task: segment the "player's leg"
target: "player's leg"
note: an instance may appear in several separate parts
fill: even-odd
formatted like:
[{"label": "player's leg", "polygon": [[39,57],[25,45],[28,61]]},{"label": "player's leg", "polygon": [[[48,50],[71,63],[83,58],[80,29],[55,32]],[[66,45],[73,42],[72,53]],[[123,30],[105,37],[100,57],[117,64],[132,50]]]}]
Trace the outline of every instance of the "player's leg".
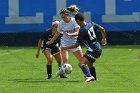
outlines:
[{"label": "player's leg", "polygon": [[95,79],[96,78],[91,75],[89,70],[87,66],[86,65],[88,62],[87,58],[83,57],[82,56],[81,61],[79,65],[80,65],[82,71],[83,71],[86,82],[89,82],[95,80]]},{"label": "player's leg", "polygon": [[47,67],[46,65],[47,71],[48,78],[47,79],[53,78],[52,77],[52,62],[53,58],[51,52],[51,50],[49,49],[45,49],[43,52],[45,56],[46,57],[48,62],[47,63]]},{"label": "player's leg", "polygon": [[87,66],[86,67],[87,61],[86,59],[85,61],[85,57],[84,59],[83,55],[80,45],[79,47],[72,49],[72,51],[75,56],[78,60],[79,61],[79,65],[82,71],[87,78],[86,77],[86,82],[88,82],[94,80],[94,77],[92,77]]},{"label": "player's leg", "polygon": [[83,57],[83,53],[81,47],[79,45],[79,47],[71,49],[71,50],[76,58],[78,59],[79,65],[82,57]]},{"label": "player's leg", "polygon": [[78,51],[73,52],[74,56],[78,59],[78,62],[80,62],[82,57],[83,57],[83,55],[82,50],[78,50]]},{"label": "player's leg", "polygon": [[[88,60],[89,60],[88,65],[91,75],[95,77],[95,80],[97,80],[96,73],[96,69],[94,65],[93,64],[96,60],[96,59],[100,57],[102,53],[102,49],[100,44],[97,42],[95,45],[95,47],[93,47],[93,51],[91,53],[89,50],[89,54],[87,51],[87,54],[91,55],[90,56]],[[86,56],[86,55],[85,54],[85,56]],[[87,58],[88,58],[88,57],[87,56]]]},{"label": "player's leg", "polygon": [[[58,47],[54,47],[51,51],[58,64],[58,69],[60,70],[61,69],[62,57],[60,50]],[[67,78],[64,74],[60,74],[60,78]]]},{"label": "player's leg", "polygon": [[[68,62],[69,52],[69,50],[65,50],[61,52],[62,54],[62,61],[63,63],[62,66],[63,64]],[[64,74],[63,70],[60,68],[60,70],[56,73],[56,77],[60,76],[60,78],[62,74]]]},{"label": "player's leg", "polygon": [[89,67],[90,74],[94,77],[95,77],[95,81],[97,77],[96,76],[96,70],[94,65],[93,67],[93,63],[97,60],[96,59],[93,55],[94,53],[89,51],[88,50],[84,56],[86,58],[88,67]]},{"label": "player's leg", "polygon": [[62,52],[61,50],[62,56],[62,58],[64,63],[68,63],[69,55],[69,50],[63,50]]},{"label": "player's leg", "polygon": [[88,62],[87,64],[89,68],[90,73],[95,79],[96,80],[97,79],[96,74],[96,69],[94,65],[92,64],[94,63]]},{"label": "player's leg", "polygon": [[98,58],[101,56],[102,50],[100,44],[97,43],[95,46],[95,48],[93,48],[93,51],[87,51],[84,56],[88,61],[87,64],[89,68],[90,72],[93,77],[95,77],[95,81],[97,79],[96,74],[96,69],[94,65],[93,64],[96,60]]}]

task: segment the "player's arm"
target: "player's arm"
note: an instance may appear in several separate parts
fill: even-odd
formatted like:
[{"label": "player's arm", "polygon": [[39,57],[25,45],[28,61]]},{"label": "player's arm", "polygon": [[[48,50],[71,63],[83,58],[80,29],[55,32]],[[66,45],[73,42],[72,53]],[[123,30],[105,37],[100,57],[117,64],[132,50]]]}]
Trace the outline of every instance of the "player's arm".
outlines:
[{"label": "player's arm", "polygon": [[67,33],[64,35],[69,36],[78,36],[79,31],[79,27],[75,28],[74,27],[73,33]]},{"label": "player's arm", "polygon": [[86,34],[84,33],[88,31],[83,31],[83,32],[78,34],[77,42],[74,44],[66,47],[62,47],[62,50],[65,50],[75,48],[79,46],[81,42],[82,43],[83,42],[86,35]]},{"label": "player's arm", "polygon": [[39,58],[40,52],[42,41],[43,40],[39,39],[38,44],[37,53],[36,54],[36,58]]},{"label": "player's arm", "polygon": [[99,26],[98,30],[101,32],[102,36],[102,42],[101,40],[102,44],[102,45],[106,45],[107,44],[106,35],[105,29],[101,26]]},{"label": "player's arm", "polygon": [[55,33],[55,34],[51,40],[46,42],[47,45],[49,45],[53,43],[54,43],[55,39],[56,41],[58,37],[59,38],[60,35],[63,34],[62,28],[61,27],[61,23],[59,23],[57,30]]},{"label": "player's arm", "polygon": [[79,43],[75,43],[75,44],[69,46],[63,47],[61,47],[62,52],[64,50],[75,48],[79,46],[80,44]]},{"label": "player's arm", "polygon": [[51,40],[46,42],[47,45],[49,45],[53,43],[54,43],[54,42],[60,35],[61,34],[57,31]]}]

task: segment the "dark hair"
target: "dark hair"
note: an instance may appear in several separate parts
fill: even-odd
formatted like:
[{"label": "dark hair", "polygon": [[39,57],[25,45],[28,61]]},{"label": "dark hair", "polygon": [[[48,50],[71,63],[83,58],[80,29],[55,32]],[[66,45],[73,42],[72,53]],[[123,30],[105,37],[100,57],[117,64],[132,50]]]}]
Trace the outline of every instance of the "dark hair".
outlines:
[{"label": "dark hair", "polygon": [[60,14],[70,14],[70,11],[66,9],[64,9],[60,11]]},{"label": "dark hair", "polygon": [[80,13],[79,13],[75,15],[75,20],[84,21],[85,19],[84,20],[84,15]]}]

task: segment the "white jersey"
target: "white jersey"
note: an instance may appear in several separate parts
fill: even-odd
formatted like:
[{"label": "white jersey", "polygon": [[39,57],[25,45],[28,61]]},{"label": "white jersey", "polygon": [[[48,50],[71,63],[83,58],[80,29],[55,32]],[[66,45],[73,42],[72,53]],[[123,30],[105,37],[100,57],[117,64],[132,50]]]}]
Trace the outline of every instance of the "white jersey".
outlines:
[{"label": "white jersey", "polygon": [[67,23],[62,20],[60,21],[59,26],[59,31],[58,32],[64,35],[61,37],[61,44],[63,47],[75,44],[77,40],[77,37],[79,36],[65,36],[65,33],[73,33],[74,32],[74,28],[78,28],[76,27],[80,28],[80,26],[76,23],[75,18],[71,18],[70,22],[68,23]]}]

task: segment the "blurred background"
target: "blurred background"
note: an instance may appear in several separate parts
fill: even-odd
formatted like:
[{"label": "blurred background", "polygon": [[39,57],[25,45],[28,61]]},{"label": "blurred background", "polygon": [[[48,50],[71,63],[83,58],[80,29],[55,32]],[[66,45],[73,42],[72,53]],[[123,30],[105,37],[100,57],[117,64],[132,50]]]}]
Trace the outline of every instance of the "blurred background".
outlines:
[{"label": "blurred background", "polygon": [[[51,27],[51,22],[54,20],[60,20],[59,11],[67,7],[72,4],[76,4],[80,9],[79,13],[80,12],[84,13],[87,22],[93,21],[98,24],[102,26],[106,29],[107,33],[108,45],[136,45],[140,44],[140,10],[139,5],[140,1],[138,0],[50,0],[0,0],[0,31],[0,46],[36,46],[41,32],[42,32]],[[99,40],[99,42],[101,37],[99,32],[97,30],[97,36]]]}]

